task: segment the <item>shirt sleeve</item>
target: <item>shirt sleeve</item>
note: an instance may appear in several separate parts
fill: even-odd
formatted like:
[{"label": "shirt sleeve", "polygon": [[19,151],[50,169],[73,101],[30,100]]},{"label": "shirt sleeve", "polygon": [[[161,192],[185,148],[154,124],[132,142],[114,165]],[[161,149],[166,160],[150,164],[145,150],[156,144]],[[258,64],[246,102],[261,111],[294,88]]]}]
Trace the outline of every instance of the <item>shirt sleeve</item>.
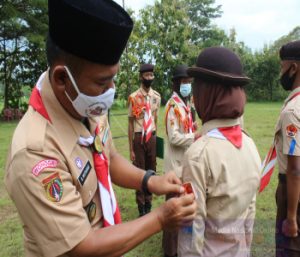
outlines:
[{"label": "shirt sleeve", "polygon": [[36,165],[45,165],[45,160],[53,159],[53,157],[46,156],[40,153],[23,150],[16,154],[9,166],[6,177],[6,183],[9,193],[17,208],[21,219],[23,223],[43,253],[43,256],[48,257],[59,256],[69,251],[82,241],[88,234],[91,228],[90,224],[83,206],[81,197],[73,183],[73,179],[64,162],[55,158],[58,164],[43,168]]},{"label": "shirt sleeve", "polygon": [[128,101],[128,117],[133,117],[132,107],[133,103],[133,99],[132,96],[129,96]]},{"label": "shirt sleeve", "polygon": [[194,133],[181,133],[177,116],[176,116],[174,111],[174,107],[170,107],[170,108],[167,114],[167,123],[166,121],[168,139],[171,145],[178,146],[188,147],[189,146],[194,142],[195,137]]},{"label": "shirt sleeve", "polygon": [[283,141],[283,154],[294,156],[300,156],[300,122],[293,112],[283,112],[282,122],[282,126],[281,130]]},{"label": "shirt sleeve", "polygon": [[[192,182],[195,192],[197,196],[197,208],[196,217],[193,222],[192,226],[189,228],[183,228],[179,230],[178,249],[179,256],[191,257],[194,256],[199,256],[201,255],[204,243],[205,221],[207,216],[206,207],[206,195],[208,183],[209,174],[210,174],[207,164],[202,151],[203,150],[193,144],[193,147],[188,150],[184,156],[183,165],[183,171],[182,178],[183,182]],[[200,156],[196,158],[191,155],[196,153]]]}]

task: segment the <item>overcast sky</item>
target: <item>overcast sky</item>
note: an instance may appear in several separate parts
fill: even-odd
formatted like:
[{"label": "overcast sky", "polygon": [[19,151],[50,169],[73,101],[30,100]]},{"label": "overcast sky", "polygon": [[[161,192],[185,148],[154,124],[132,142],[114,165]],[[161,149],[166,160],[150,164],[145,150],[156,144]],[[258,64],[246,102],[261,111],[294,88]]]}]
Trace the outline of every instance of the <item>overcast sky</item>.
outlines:
[{"label": "overcast sky", "polygon": [[[248,46],[254,50],[258,50],[263,48],[264,44],[268,44],[273,42],[280,37],[288,33],[297,26],[300,26],[300,0],[222,0],[216,0],[216,4],[221,5],[223,13],[221,18],[213,20],[217,25],[222,28],[228,33],[230,29],[234,27],[237,33],[237,39],[244,42]],[[137,11],[148,4],[153,4],[155,0],[125,0],[125,7],[129,7]],[[114,0],[121,5],[122,5],[122,0]]]}]

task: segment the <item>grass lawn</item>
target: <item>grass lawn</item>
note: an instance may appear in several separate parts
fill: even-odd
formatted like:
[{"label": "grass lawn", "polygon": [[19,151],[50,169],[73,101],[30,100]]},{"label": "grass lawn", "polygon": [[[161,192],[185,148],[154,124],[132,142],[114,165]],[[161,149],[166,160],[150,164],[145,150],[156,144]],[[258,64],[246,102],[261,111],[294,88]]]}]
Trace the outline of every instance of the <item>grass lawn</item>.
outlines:
[{"label": "grass lawn", "polygon": [[[0,126],[0,225],[0,257],[12,257],[23,256],[22,228],[15,208],[8,196],[4,187],[3,178],[6,155],[16,122],[5,122],[1,121]],[[272,179],[271,184],[262,194],[258,195],[257,202],[257,211],[252,250],[252,257],[274,256],[274,239],[275,201],[274,195],[277,181],[275,174]],[[253,138],[256,143],[262,159],[270,146],[272,141],[274,128],[281,105],[281,103],[247,103],[244,120],[246,130]],[[128,148],[128,140],[126,136],[127,132],[127,115],[124,116],[111,116],[111,124],[113,136],[116,137],[114,141],[116,147],[121,154],[129,159]],[[138,213],[135,202],[135,192],[132,190],[126,190],[115,187],[122,215],[123,221],[131,220],[136,218]],[[157,257],[162,256],[161,245],[161,232],[148,240],[127,254],[126,257]],[[163,119],[163,108],[160,112],[158,136],[164,136]],[[153,206],[157,206],[164,200],[163,197],[154,197]],[[113,110],[112,114],[116,115],[126,113],[126,110]],[[162,174],[162,160],[158,158],[158,172]]]}]

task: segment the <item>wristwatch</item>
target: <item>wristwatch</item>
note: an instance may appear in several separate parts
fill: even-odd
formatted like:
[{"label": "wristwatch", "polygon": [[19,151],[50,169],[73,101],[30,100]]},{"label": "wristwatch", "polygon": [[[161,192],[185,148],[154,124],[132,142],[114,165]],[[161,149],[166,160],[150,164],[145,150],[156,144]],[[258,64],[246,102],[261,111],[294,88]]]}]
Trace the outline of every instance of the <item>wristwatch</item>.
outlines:
[{"label": "wristwatch", "polygon": [[151,194],[148,189],[148,181],[151,176],[156,175],[156,172],[152,170],[148,169],[150,170],[146,170],[146,172],[143,178],[142,183],[142,191],[146,194],[151,195]]}]

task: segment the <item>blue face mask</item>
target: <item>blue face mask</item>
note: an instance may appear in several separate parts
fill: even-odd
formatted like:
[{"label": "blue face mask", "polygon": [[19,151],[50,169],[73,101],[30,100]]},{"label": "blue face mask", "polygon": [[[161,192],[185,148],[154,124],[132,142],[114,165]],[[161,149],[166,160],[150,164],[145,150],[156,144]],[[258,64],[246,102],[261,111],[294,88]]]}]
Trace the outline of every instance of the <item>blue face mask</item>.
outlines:
[{"label": "blue face mask", "polygon": [[188,97],[190,95],[191,91],[191,84],[189,83],[185,83],[187,84],[181,84],[180,87],[180,93],[182,96],[183,97]]}]

